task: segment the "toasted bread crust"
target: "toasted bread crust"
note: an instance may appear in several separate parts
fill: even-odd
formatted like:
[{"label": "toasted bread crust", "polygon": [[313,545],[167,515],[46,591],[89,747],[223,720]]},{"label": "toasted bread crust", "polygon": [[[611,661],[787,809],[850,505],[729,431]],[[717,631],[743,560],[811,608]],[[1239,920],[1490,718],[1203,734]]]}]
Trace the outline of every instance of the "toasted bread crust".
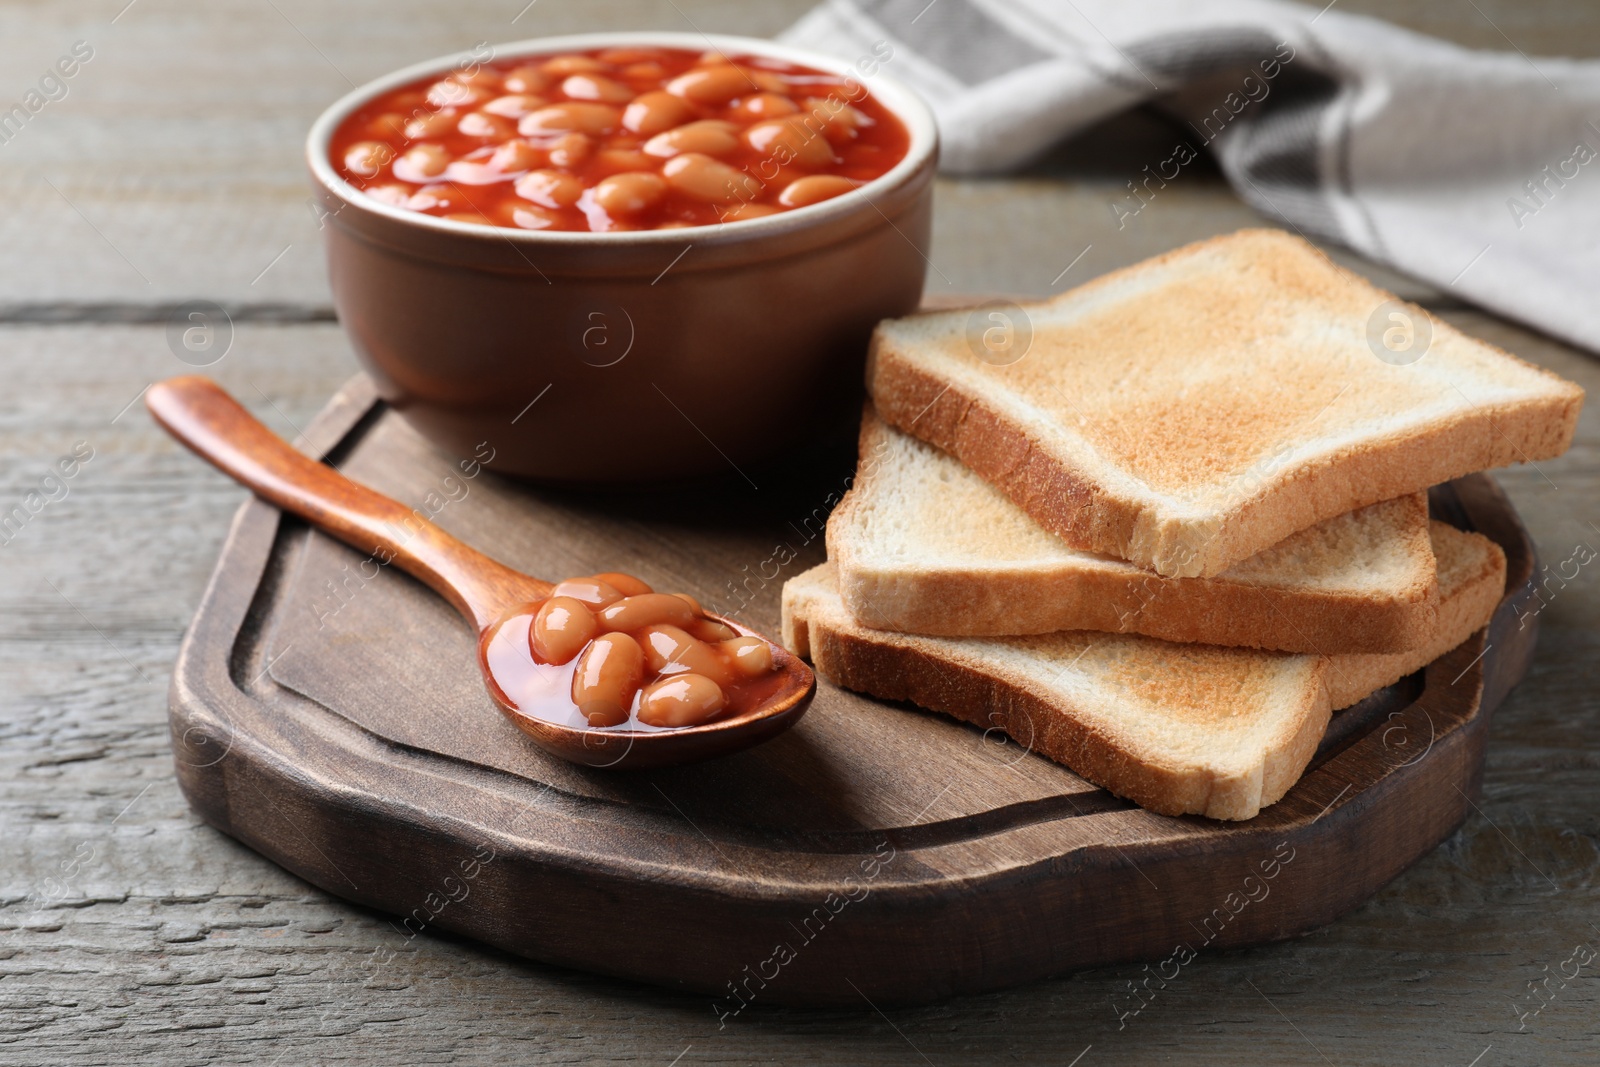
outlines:
[{"label": "toasted bread crust", "polygon": [[997,728],[1027,748],[1064,765],[1087,780],[1156,813],[1170,815],[1197,814],[1224,820],[1246,820],[1280,798],[1301,776],[1326,728],[1330,715],[1322,663],[1317,665],[1317,682],[1299,694],[1299,705],[1289,710],[1284,729],[1269,744],[1260,763],[1242,775],[1222,775],[1204,767],[1174,768],[1077,715],[1016,682],[940,656],[937,650],[912,638],[867,630],[811,615],[804,597],[791,596],[786,586],[784,602],[784,642],[792,651],[809,659],[820,674],[840,686],[890,700],[905,700],[985,729]]},{"label": "toasted bread crust", "polygon": [[985,729],[998,728],[1028,748],[1065,765],[1089,781],[1163,815],[1201,814],[1220,819],[1246,819],[1283,796],[1301,776],[1326,728],[1332,709],[1345,707],[1423,667],[1465,641],[1492,616],[1505,591],[1505,553],[1489,539],[1434,523],[1431,532],[1440,555],[1456,561],[1444,583],[1437,633],[1427,645],[1396,654],[1316,656],[1314,693],[1302,692],[1252,772],[1223,776],[1200,766],[1176,769],[1155,754],[1095,726],[1091,716],[1035,693],[1026,683],[961,662],[947,653],[940,640],[866,629],[841,612],[822,612],[806,586],[820,577],[831,587],[835,580],[830,563],[786,583],[783,601],[783,640],[791,651],[812,661],[819,674],[839,685],[886,699],[907,700]]},{"label": "toasted bread crust", "polygon": [[1046,633],[1069,629],[1141,634],[1169,641],[1307,653],[1396,653],[1427,644],[1436,630],[1437,585],[1420,579],[1388,601],[1321,591],[1247,585],[1221,579],[1165,579],[1154,576],[1145,583],[1131,583],[1112,575],[1070,571],[1033,578],[1017,575],[990,577],[943,572],[911,579],[856,568],[848,551],[829,544],[829,555],[839,566],[841,594],[858,621],[869,628],[941,636],[996,636]]},{"label": "toasted bread crust", "polygon": [[1090,568],[1064,564],[1049,570],[984,572],[933,567],[886,568],[859,557],[850,538],[840,535],[854,524],[856,507],[883,474],[865,458],[873,454],[880,425],[868,410],[860,437],[861,462],[855,485],[835,509],[827,524],[827,556],[835,564],[840,593],[855,619],[869,628],[944,636],[994,636],[1043,633],[1070,629],[1143,634],[1171,641],[1325,654],[1397,652],[1429,643],[1437,628],[1438,592],[1432,565],[1425,494],[1412,494],[1396,504],[1410,510],[1414,553],[1429,563],[1402,588],[1386,589],[1379,595],[1238,581],[1226,573],[1215,578],[1164,578],[1149,572],[1132,575],[1127,567]]},{"label": "toasted bread crust", "polygon": [[1396,654],[1330,655],[1327,677],[1331,706],[1336,710],[1351,706],[1377,690],[1396,682],[1460,645],[1489,621],[1505,593],[1507,559],[1501,547],[1482,535],[1460,531],[1434,522],[1434,539],[1471,540],[1476,544],[1464,558],[1476,560],[1477,565],[1465,576],[1452,576],[1448,595],[1441,602],[1436,630],[1425,646]]},{"label": "toasted bread crust", "polygon": [[[1028,429],[1011,421],[985,398],[914,363],[879,327],[868,350],[867,386],[880,415],[888,422],[951,453],[1072,547],[1130,560],[1170,577],[1211,577],[1303,528],[1357,508],[1410,493],[1470,472],[1559,455],[1571,443],[1583,397],[1582,390],[1483,342],[1471,342],[1551,379],[1549,396],[1468,409],[1418,429],[1390,433],[1294,467],[1267,472],[1255,485],[1241,485],[1227,507],[1200,520],[1171,515],[1117,491],[1084,466],[1050,453]],[[1239,235],[1228,235],[1185,247],[1088,283],[1079,292],[1107,287],[1129,276]],[[1430,322],[1435,336],[1465,336],[1412,305],[1411,313]],[[1368,289],[1374,305],[1395,298],[1359,279],[1351,281]]]},{"label": "toasted bread crust", "polygon": [[902,359],[877,331],[869,344],[866,384],[878,414],[891,425],[947,451],[1001,491],[1039,523],[1074,548],[1144,562],[1130,555],[1134,529],[1143,510],[1141,503],[1099,484],[1089,472],[1044,454],[1024,429],[1012,425],[980,398]]}]

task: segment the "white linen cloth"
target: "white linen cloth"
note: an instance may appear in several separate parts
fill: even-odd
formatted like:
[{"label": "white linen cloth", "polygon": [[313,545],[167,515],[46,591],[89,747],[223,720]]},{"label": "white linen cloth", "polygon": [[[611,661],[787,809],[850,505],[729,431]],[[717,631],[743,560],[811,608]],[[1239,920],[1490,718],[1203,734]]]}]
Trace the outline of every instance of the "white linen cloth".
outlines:
[{"label": "white linen cloth", "polygon": [[[1362,16],[1269,0],[826,0],[782,36],[786,42],[853,60],[882,59],[880,69],[917,89],[936,113],[943,143],[942,170],[960,175],[1013,169],[1076,131],[1139,103],[1154,103],[1184,120],[1192,151],[1211,151],[1237,193],[1257,210],[1305,234],[1337,242],[1472,302],[1593,351],[1600,351],[1600,63],[1470,50]],[[1143,189],[1159,191],[1158,181],[1182,180],[1182,163],[1169,157],[1128,178]],[[1118,196],[1110,211],[1131,211],[1140,201]]]}]

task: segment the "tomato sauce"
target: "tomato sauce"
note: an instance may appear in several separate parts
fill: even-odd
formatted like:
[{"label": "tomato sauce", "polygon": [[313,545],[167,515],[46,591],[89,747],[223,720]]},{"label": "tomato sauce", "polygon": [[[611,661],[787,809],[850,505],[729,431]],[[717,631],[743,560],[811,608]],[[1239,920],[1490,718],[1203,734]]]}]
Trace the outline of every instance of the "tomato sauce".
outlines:
[{"label": "tomato sauce", "polygon": [[752,219],[822,202],[881,176],[906,157],[910,138],[903,124],[857,81],[767,57],[661,48],[610,48],[472,64],[389,91],[359,107],[340,124],[329,147],[333,167],[352,185],[386,204],[457,221],[522,229],[600,232],[704,226]]}]

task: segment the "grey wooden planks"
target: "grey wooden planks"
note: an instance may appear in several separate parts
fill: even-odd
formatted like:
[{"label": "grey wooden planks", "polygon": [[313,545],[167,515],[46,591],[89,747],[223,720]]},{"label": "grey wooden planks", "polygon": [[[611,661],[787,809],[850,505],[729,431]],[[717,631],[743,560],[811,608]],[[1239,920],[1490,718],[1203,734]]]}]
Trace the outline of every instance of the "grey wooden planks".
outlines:
[{"label": "grey wooden planks", "polygon": [[[1535,671],[1495,718],[1482,809],[1456,837],[1356,913],[1305,939],[1272,948],[1203,956],[1121,1031],[1110,1006],[1142,972],[1116,967],[911,1012],[748,1010],[719,1031],[707,1004],[515,960],[442,935],[400,939],[381,916],[335,902],[195,822],[175,788],[165,728],[165,678],[240,492],[181,453],[133,410],[109,422],[150,378],[182,371],[157,327],[0,328],[0,490],[19,498],[75,440],[91,440],[97,456],[0,559],[0,1063],[406,1063],[564,1061],[671,1063],[996,1061],[1049,1064],[1270,1063],[1564,1064],[1593,1061],[1597,999],[1589,974],[1536,1000],[1527,985],[1558,971],[1580,941],[1597,947],[1596,747],[1600,742],[1600,587],[1590,569],[1548,601]],[[76,38],[105,45],[57,111],[0,153],[0,305],[64,302],[69,316],[94,303],[208,298],[326,307],[320,260],[299,246],[250,284],[286,244],[312,241],[297,158],[305,122],[345,84],[267,3],[189,5],[142,0],[108,29],[125,0],[55,1],[0,10],[0,89],[14,96]],[[1077,268],[1099,270],[1254,219],[1213,180],[1150,218],[1148,242],[1111,256],[1108,201],[1127,174],[1089,173],[1067,152],[1030,178],[943,184],[935,259],[956,288],[1041,291],[1086,243],[1098,246]],[[237,347],[214,371],[274,427],[291,434],[354,369],[336,327],[239,323]],[[523,3],[311,5],[277,3],[325,51],[372,49],[357,77],[451,48],[482,26],[509,24]],[[1549,54],[1600,55],[1596,8],[1567,2],[1340,1],[1473,46]],[[1600,548],[1600,426],[1591,407],[1572,453],[1556,462],[1498,475],[1552,562],[1583,538]],[[807,5],[541,0],[513,26],[514,36],[621,25],[683,28],[681,10],[705,31],[774,32]],[[1447,313],[1464,328],[1597,389],[1600,373],[1592,358],[1475,313]],[[46,184],[52,179],[153,278],[149,286]],[[262,85],[227,91],[237,52],[249,53]]]},{"label": "grey wooden planks", "polygon": [[[156,328],[33,327],[0,333],[17,403],[0,426],[9,486],[84,435],[98,448],[66,500],[45,510],[5,552],[3,640],[5,731],[0,791],[6,858],[0,883],[0,1005],[12,1045],[0,1045],[0,1062],[82,1062],[139,1048],[171,1061],[256,1058],[262,1034],[291,1056],[364,1062],[398,1056],[555,1055],[580,1048],[601,1059],[691,1045],[709,1061],[798,1060],[843,1048],[866,1063],[915,1056],[875,1012],[810,1014],[754,1008],[720,1031],[708,1005],[511,960],[444,937],[399,938],[382,917],[335,904],[193,820],[174,787],[164,725],[164,675],[240,492],[190,459],[133,412],[103,427],[149,378],[181,369]],[[1197,959],[1179,984],[1120,1032],[1110,1005],[1141,972],[1114,968],[891,1017],[931,1059],[1006,1049],[1023,1062],[1065,1062],[1091,1042],[1106,1062],[1144,1063],[1156,1048],[1181,1049],[1197,1062],[1232,1063],[1240,1043],[1289,1063],[1310,1052],[1246,979],[1319,1045],[1353,1062],[1385,1060],[1395,1047],[1446,1052],[1465,1063],[1491,1042],[1516,1053],[1501,1062],[1561,1062],[1592,1026],[1594,998],[1584,982],[1572,983],[1519,1034],[1511,1005],[1586,939],[1595,901],[1594,786],[1596,620],[1592,587],[1580,583],[1541,612],[1543,639],[1534,672],[1496,717],[1481,817],[1355,914],[1297,943]],[[334,326],[241,329],[240,348],[214,369],[285,433],[308,417],[351,368]],[[1576,449],[1561,460],[1500,476],[1547,552],[1592,522],[1600,428],[1586,414]],[[1595,387],[1600,371],[1586,358],[1511,328],[1453,315],[1459,324]]]},{"label": "grey wooden planks", "polygon": [[[47,105],[18,136],[0,146],[0,247],[27,249],[29,268],[9,270],[0,282],[0,318],[110,303],[140,305],[202,296],[231,305],[285,304],[324,310],[329,302],[301,153],[304,132],[316,114],[349,88],[401,65],[488,41],[620,27],[773,34],[807,10],[809,0],[741,4],[730,0],[539,0],[534,5],[478,1],[451,5],[297,2],[208,4],[202,12],[171,0],[97,0],[93,5],[44,4],[8,9],[0,36],[0,69],[16,72],[8,92],[19,97],[44,69],[80,39],[94,49],[62,99]],[[1109,206],[1139,169],[1170,152],[1174,131],[1148,120],[1116,134],[1117,150],[1108,153],[1105,139],[1060,154],[1023,181],[944,181],[940,187],[931,284],[949,291],[1047,292],[1181,243],[1254,221],[1214,173],[1196,172],[1120,230]],[[1368,8],[1476,45],[1506,49],[1498,24],[1528,53],[1600,50],[1600,14],[1552,1],[1538,5],[1486,4],[1445,15],[1445,4],[1412,4],[1394,13],[1384,5],[1343,3],[1340,10]],[[1096,246],[1070,274],[1057,276],[1086,245]],[[1408,297],[1428,292],[1408,283],[1399,286]]]}]

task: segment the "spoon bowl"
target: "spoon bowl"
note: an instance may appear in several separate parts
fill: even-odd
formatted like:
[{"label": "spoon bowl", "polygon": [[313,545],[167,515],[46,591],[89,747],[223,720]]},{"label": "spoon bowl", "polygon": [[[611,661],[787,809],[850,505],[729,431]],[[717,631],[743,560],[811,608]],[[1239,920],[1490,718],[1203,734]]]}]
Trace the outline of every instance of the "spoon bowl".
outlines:
[{"label": "spoon bowl", "polygon": [[498,624],[529,604],[549,598],[554,584],[513,570],[428,523],[419,524],[412,510],[294,449],[257,420],[215,382],[202,376],[185,376],[154,384],[145,399],[154,418],[183,444],[264,499],[343,542],[405,571],[444,597],[472,625],[479,638],[478,659],[488,692],[503,713],[546,752],[579,765],[615,769],[659,767],[701,761],[759,744],[793,725],[803,715],[816,688],[812,670],[775,641],[728,618],[706,615],[742,636],[761,638],[771,649],[774,671],[754,683],[757,699],[742,711],[696,725],[665,728],[644,726],[576,727],[526,714],[506,695],[490,670],[487,650]]},{"label": "spoon bowl", "polygon": [[753,708],[699,725],[670,728],[576,728],[524,713],[498,690],[488,670],[486,651],[493,631],[486,631],[479,639],[479,663],[489,684],[490,694],[507,718],[543,749],[573,763],[608,769],[659,767],[701,761],[759,743],[789,728],[805,712],[814,689],[814,674],[804,662],[760,634],[732,620],[709,613],[705,616],[734,630],[741,636],[761,637],[773,646],[774,672],[762,681],[763,697]]}]

